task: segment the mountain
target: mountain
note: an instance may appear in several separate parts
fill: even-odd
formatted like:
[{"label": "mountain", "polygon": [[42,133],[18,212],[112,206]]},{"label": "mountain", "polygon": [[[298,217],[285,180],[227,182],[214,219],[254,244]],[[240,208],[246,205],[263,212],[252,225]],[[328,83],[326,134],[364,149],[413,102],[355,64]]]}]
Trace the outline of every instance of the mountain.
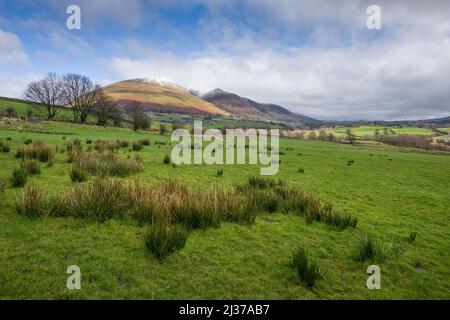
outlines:
[{"label": "mountain", "polygon": [[106,86],[103,89],[120,107],[124,108],[134,101],[138,101],[142,103],[142,108],[149,111],[212,115],[223,115],[228,114],[214,105],[192,94],[184,88],[169,82],[151,79],[132,79],[114,83]]},{"label": "mountain", "polygon": [[298,114],[294,113],[278,105],[272,104],[261,104],[247,98],[242,97],[236,94],[227,92],[220,89],[215,89],[202,96],[202,99],[211,103],[232,115],[241,118],[259,121],[266,121],[286,123],[299,124],[316,123],[320,121]]}]

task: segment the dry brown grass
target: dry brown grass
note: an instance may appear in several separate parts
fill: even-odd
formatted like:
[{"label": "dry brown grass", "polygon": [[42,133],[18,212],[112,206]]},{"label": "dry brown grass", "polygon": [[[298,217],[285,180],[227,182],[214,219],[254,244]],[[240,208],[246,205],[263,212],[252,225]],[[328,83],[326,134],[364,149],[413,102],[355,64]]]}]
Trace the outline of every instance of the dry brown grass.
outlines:
[{"label": "dry brown grass", "polygon": [[28,145],[24,145],[17,148],[16,154],[16,158],[21,158],[36,159],[42,162],[46,162],[51,163],[54,157],[55,153],[52,147],[46,143],[40,142],[35,142]]}]

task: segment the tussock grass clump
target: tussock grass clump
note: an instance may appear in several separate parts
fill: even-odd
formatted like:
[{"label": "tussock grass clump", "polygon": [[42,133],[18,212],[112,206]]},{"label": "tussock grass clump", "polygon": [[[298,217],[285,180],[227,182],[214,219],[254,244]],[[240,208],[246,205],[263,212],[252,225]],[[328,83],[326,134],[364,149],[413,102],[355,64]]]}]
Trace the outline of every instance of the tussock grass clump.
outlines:
[{"label": "tussock grass clump", "polygon": [[70,170],[70,177],[72,182],[83,182],[87,180],[88,175],[87,171],[77,165],[72,165],[71,169]]},{"label": "tussock grass clump", "polygon": [[388,258],[393,257],[399,256],[404,252],[403,248],[396,244],[392,244],[388,246],[377,240],[375,238],[368,234],[363,233],[355,242],[355,246],[353,256],[354,260],[361,262],[368,261],[372,261],[377,263],[381,263],[385,262]]},{"label": "tussock grass clump", "polygon": [[253,223],[256,217],[256,213],[252,201],[234,190],[217,187],[203,192],[193,188],[188,188],[176,180],[170,180],[151,187],[143,188],[135,185],[133,193],[136,206],[134,212],[136,219],[142,223],[153,223],[162,221],[177,224],[181,224],[190,229],[204,229],[210,227],[216,227],[220,226],[221,221],[225,221],[247,223]]},{"label": "tussock grass clump", "polygon": [[77,138],[76,137],[73,141],[74,146],[81,147],[81,140]]},{"label": "tussock grass clump", "polygon": [[249,192],[250,195],[253,199],[255,205],[259,211],[272,213],[276,212],[279,208],[282,200],[279,195],[274,190],[270,189],[265,189],[261,190],[256,190]]},{"label": "tussock grass clump", "polygon": [[1,147],[1,151],[4,153],[9,153],[11,148],[11,144],[8,142],[3,142]]},{"label": "tussock grass clump", "polygon": [[68,155],[68,163],[73,163],[83,151],[81,144],[74,144],[73,142],[69,142],[66,146],[67,151]]},{"label": "tussock grass clump", "polygon": [[36,218],[44,216],[48,214],[48,204],[45,198],[43,193],[39,187],[32,185],[26,187],[20,195],[16,196],[15,203],[16,212],[20,215],[24,215],[31,218]]},{"label": "tussock grass clump", "polygon": [[41,172],[40,164],[38,160],[34,159],[29,159],[23,158],[21,164],[21,169],[27,172],[28,174],[33,175],[40,174]]},{"label": "tussock grass clump", "polygon": [[318,221],[323,221],[328,224],[333,225],[339,228],[351,227],[354,228],[357,226],[357,218],[347,214],[339,214],[331,213],[332,212],[325,214],[321,220]]},{"label": "tussock grass clump", "polygon": [[293,265],[297,272],[299,278],[303,284],[307,287],[313,287],[317,281],[323,279],[323,274],[320,269],[317,263],[308,257],[308,253],[303,247],[299,246],[294,250],[293,255]]},{"label": "tussock grass clump", "polygon": [[188,237],[188,233],[186,229],[180,225],[160,224],[155,224],[150,226],[145,234],[144,239],[146,248],[154,255],[157,259],[162,260],[170,254],[180,250],[185,246]]},{"label": "tussock grass clump", "polygon": [[119,140],[113,141],[115,140],[98,140],[95,142],[94,149],[101,152],[104,151],[108,151],[113,152],[118,150],[121,146],[121,142]]},{"label": "tussock grass clump", "polygon": [[224,170],[222,169],[218,169],[216,175],[219,177],[223,176],[224,172]]},{"label": "tussock grass clump", "polygon": [[28,180],[28,172],[25,170],[21,168],[15,169],[14,169],[11,175],[11,183],[13,187],[24,187]]},{"label": "tussock grass clump", "polygon": [[171,163],[171,159],[169,155],[165,155],[164,160],[163,158],[163,163],[165,164],[169,164]]},{"label": "tussock grass clump", "polygon": [[63,196],[55,213],[62,216],[72,216],[82,218],[90,218],[102,221],[112,218],[122,218],[127,215],[130,210],[129,198],[124,186],[121,182],[111,179],[97,178],[96,180],[85,185],[76,184],[67,192]]},{"label": "tussock grass clump", "polygon": [[32,139],[26,139],[24,142],[25,145],[28,145],[32,143]]},{"label": "tussock grass clump", "polygon": [[51,146],[45,143],[41,142],[35,142],[29,145],[24,145],[17,148],[16,154],[16,158],[21,158],[36,159],[42,162],[52,162],[54,157],[55,153]]},{"label": "tussock grass clump", "polygon": [[408,239],[410,242],[414,242],[415,241],[417,236],[417,232],[411,232]]},{"label": "tussock grass clump", "polygon": [[282,180],[276,180],[268,178],[257,176],[253,176],[248,178],[248,182],[247,183],[248,187],[260,189],[265,189],[276,188],[274,187],[285,185],[285,182]]},{"label": "tussock grass clump", "polygon": [[178,181],[170,180],[151,186],[145,186],[136,181],[127,183],[109,178],[100,178],[82,186],[77,184],[64,194],[57,208],[57,214],[86,218],[94,218],[101,221],[112,218],[134,218],[142,224],[156,224],[165,223],[182,225],[189,229],[201,229],[220,226],[221,221],[226,221],[244,223],[254,223],[256,216],[253,200],[232,189],[228,189],[216,187],[210,190],[202,191],[192,188],[188,188]]},{"label": "tussock grass clump", "polygon": [[150,146],[151,143],[149,139],[142,139],[137,142],[141,143],[143,146]]},{"label": "tussock grass clump", "polygon": [[333,206],[329,203],[324,203],[319,199],[312,195],[301,190],[296,189],[288,185],[282,180],[275,180],[268,178],[255,176],[248,179],[247,183],[238,186],[238,190],[244,194],[248,195],[254,199],[255,205],[260,211],[273,212],[279,210],[285,213],[293,212],[298,214],[305,215],[308,223],[315,221],[319,221],[342,228],[349,227],[356,227],[357,223],[357,219],[349,215],[343,215],[333,212]]},{"label": "tussock grass clump", "polygon": [[132,159],[124,159],[120,158],[114,153],[109,151],[97,152],[85,152],[75,149],[74,148],[69,156],[69,162],[73,163],[80,168],[94,175],[107,176],[124,176],[141,171],[143,168],[143,160],[137,155]]},{"label": "tussock grass clump", "polygon": [[141,142],[137,141],[138,142],[133,142],[132,145],[132,150],[134,151],[138,151],[142,150],[143,146]]},{"label": "tussock grass clump", "polygon": [[7,181],[3,179],[0,179],[0,193],[1,195],[4,191],[5,192],[7,185]]}]

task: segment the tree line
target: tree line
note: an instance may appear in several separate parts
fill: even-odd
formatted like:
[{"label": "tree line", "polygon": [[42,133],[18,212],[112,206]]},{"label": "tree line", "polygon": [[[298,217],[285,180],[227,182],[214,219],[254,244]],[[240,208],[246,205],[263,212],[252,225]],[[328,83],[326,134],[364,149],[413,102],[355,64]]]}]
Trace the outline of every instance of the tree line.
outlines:
[{"label": "tree line", "polygon": [[98,119],[97,123],[104,126],[109,118],[115,120],[121,119],[121,113],[119,108],[103,90],[99,84],[93,82],[87,77],[82,75],[70,73],[63,76],[60,76],[54,73],[49,73],[41,79],[29,83],[24,93],[26,99],[44,106],[47,112],[47,120],[53,120],[63,108],[69,108],[73,113],[73,122],[85,124],[90,113],[95,113]]}]

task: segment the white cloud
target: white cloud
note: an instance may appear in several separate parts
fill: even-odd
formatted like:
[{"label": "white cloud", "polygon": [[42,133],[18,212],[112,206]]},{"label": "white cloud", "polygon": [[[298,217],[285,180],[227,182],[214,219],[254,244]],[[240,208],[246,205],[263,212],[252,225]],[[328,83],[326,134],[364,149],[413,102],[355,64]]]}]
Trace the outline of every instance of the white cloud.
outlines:
[{"label": "white cloud", "polygon": [[72,35],[69,31],[63,30],[53,30],[48,36],[47,40],[49,44],[56,48],[65,50],[72,54],[81,55],[94,54],[94,50],[91,45],[78,36]]},{"label": "white cloud", "polygon": [[14,98],[23,98],[23,94],[25,87],[26,89],[27,84],[40,78],[40,76],[35,74],[27,74],[20,77],[7,77],[3,75],[0,75],[0,96]]},{"label": "white cloud", "polygon": [[[323,119],[396,119],[448,116],[450,108],[450,7],[450,1],[386,0],[375,1],[382,9],[382,31],[370,31],[366,29],[366,7],[374,1],[364,0],[343,0],[338,2],[330,0],[249,0],[244,2],[235,0],[188,0],[181,2],[173,0],[138,1],[96,1],[80,0],[87,24],[99,23],[106,18],[128,26],[136,26],[149,17],[157,17],[159,8],[189,7],[195,4],[204,4],[209,11],[187,29],[162,18],[147,33],[170,30],[166,39],[139,38],[129,39],[98,35],[90,38],[90,42],[73,34],[67,35],[49,22],[48,29],[35,25],[32,30],[44,30],[41,41],[44,46],[51,44],[49,50],[62,47],[74,57],[90,57],[92,62],[98,60],[97,52],[105,52],[102,61],[103,70],[92,68],[91,77],[121,80],[127,78],[169,78],[186,87],[207,91],[217,87],[263,102],[277,103],[297,112]],[[49,1],[58,12],[70,1]],[[90,71],[83,62],[74,72],[85,69]],[[131,35],[124,29],[127,38]]]},{"label": "white cloud", "polygon": [[[157,50],[134,41],[131,48],[128,43],[121,45],[140,54],[128,55],[118,54],[113,58],[105,60],[105,66],[113,71],[121,78],[148,77],[169,77],[184,86],[207,91],[215,87],[219,87],[259,101],[277,103],[297,112],[325,119],[391,119],[447,116],[450,109],[450,23],[447,16],[450,11],[449,2],[431,1],[425,4],[420,1],[377,1],[382,9],[383,31],[370,31],[365,28],[366,11],[369,1],[351,1],[309,0],[301,1],[249,0],[243,6],[253,8],[252,16],[263,19],[262,30],[256,30],[227,19],[227,9],[222,1],[215,1],[211,18],[202,20],[202,40],[206,40],[208,49],[185,56]],[[287,46],[284,40],[294,38],[296,32],[306,34],[299,43]],[[228,1],[227,5],[235,9],[239,2]]]},{"label": "white cloud", "polygon": [[319,118],[364,119],[398,118],[442,116],[449,112],[450,90],[449,76],[450,72],[450,38],[438,38],[425,42],[408,38],[370,44],[356,44],[350,47],[329,48],[303,47],[294,47],[282,52],[261,48],[245,55],[231,55],[219,52],[202,52],[190,57],[182,57],[153,50],[147,50],[144,57],[133,59],[126,57],[117,57],[105,61],[105,65],[121,78],[150,77],[168,77],[187,87],[199,89],[204,92],[216,87],[220,87],[262,102],[272,102],[288,107],[292,110]]},{"label": "white cloud", "polygon": [[29,60],[28,56],[25,52],[21,41],[17,35],[13,33],[7,32],[0,30],[0,64],[10,64],[27,65],[29,64]]}]

